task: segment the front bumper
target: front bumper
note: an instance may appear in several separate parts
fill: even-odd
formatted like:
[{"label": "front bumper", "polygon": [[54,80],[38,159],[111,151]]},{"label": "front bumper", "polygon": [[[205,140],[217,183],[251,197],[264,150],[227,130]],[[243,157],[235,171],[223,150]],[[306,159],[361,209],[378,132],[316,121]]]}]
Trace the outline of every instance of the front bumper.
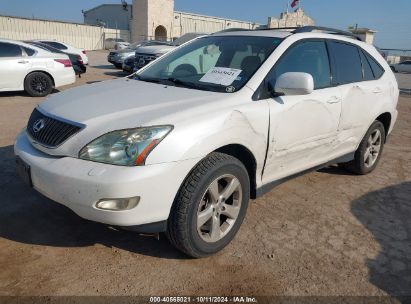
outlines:
[{"label": "front bumper", "polygon": [[[26,133],[22,132],[17,138],[14,149],[16,155],[20,157],[24,162],[30,166],[32,183],[34,188],[47,197],[69,208],[81,217],[90,220],[116,226],[136,226],[154,223],[162,222],[168,219],[172,204],[181,184],[192,169],[200,159],[194,159],[176,162],[136,167],[123,167],[97,163],[70,157],[54,157],[43,153],[34,148],[28,140]],[[140,196],[140,201],[134,209],[122,211],[110,211],[98,209],[94,206],[100,199],[128,198]]]}]

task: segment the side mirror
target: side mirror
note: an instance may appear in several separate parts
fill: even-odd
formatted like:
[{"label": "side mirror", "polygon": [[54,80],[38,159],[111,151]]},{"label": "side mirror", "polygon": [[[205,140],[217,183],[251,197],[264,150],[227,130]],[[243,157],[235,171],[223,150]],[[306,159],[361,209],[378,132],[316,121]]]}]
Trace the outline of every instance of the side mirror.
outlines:
[{"label": "side mirror", "polygon": [[299,72],[288,72],[279,76],[276,82],[274,91],[275,95],[306,95],[311,94],[314,90],[314,81],[312,75],[307,73]]}]

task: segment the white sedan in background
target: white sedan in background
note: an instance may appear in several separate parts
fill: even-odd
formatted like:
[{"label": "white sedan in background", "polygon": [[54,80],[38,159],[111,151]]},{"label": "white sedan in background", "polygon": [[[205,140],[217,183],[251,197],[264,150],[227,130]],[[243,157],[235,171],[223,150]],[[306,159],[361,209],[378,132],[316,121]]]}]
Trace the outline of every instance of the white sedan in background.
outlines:
[{"label": "white sedan in background", "polygon": [[407,60],[409,61],[404,61],[400,63],[396,64],[390,65],[391,69],[395,72],[406,72],[411,73],[411,60]]},{"label": "white sedan in background", "polygon": [[82,59],[84,64],[87,65],[89,61],[87,56],[86,54],[86,50],[81,48],[77,48],[66,43],[58,42],[60,41],[46,40],[36,40],[39,42],[46,44],[55,48],[62,51],[69,53],[80,55]]},{"label": "white sedan in background", "polygon": [[0,92],[9,91],[25,91],[30,95],[34,97],[39,97],[49,95],[54,88],[75,83],[75,74],[70,59],[66,54],[52,53],[40,48],[22,42],[9,40],[0,39]]}]

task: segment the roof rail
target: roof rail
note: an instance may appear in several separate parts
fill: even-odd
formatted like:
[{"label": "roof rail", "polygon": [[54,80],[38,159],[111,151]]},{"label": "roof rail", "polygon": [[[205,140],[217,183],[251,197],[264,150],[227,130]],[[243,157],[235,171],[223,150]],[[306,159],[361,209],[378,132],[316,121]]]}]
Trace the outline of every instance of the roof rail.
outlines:
[{"label": "roof rail", "polygon": [[222,30],[214,33],[214,34],[217,33],[233,32],[240,31],[252,31],[251,29],[237,28],[227,28],[229,29]]},{"label": "roof rail", "polygon": [[353,38],[357,40],[362,41],[362,39],[358,36],[350,32],[332,28],[316,26],[305,26],[297,28],[292,32],[295,34],[300,33],[304,33],[316,31],[320,31],[332,34],[345,36]]}]

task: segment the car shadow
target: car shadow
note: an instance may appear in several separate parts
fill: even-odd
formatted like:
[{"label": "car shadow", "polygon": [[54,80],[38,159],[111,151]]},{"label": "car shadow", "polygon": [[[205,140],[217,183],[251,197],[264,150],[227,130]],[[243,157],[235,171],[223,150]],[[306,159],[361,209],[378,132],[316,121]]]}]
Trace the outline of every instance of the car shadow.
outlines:
[{"label": "car shadow", "polygon": [[351,172],[350,172],[341,166],[337,165],[330,165],[332,166],[325,167],[321,169],[318,170],[318,172],[333,175],[352,176],[356,175],[355,174]]},{"label": "car shadow", "polygon": [[96,65],[90,66],[90,68],[101,69],[110,69],[114,70],[118,69],[113,65],[111,64],[107,65]]},{"label": "car shadow", "polygon": [[[6,92],[0,92],[0,97],[22,97],[39,98],[45,98],[43,97],[32,97],[29,95],[24,91],[10,91]],[[57,89],[53,89],[51,93],[49,94],[53,94],[58,93],[61,91]]]},{"label": "car shadow", "polygon": [[130,74],[121,70],[117,70],[116,72],[104,72],[105,75],[117,77],[125,77],[129,75]]},{"label": "car shadow", "polygon": [[101,224],[82,219],[69,209],[48,199],[24,184],[15,174],[15,158],[12,146],[0,147],[0,238],[22,243],[58,247],[79,247],[92,246],[97,243],[109,247],[113,247],[144,255],[168,259],[186,259],[186,257],[169,244],[164,235],[160,235],[160,241],[153,237],[144,237],[132,232],[121,230]]},{"label": "car shadow", "polygon": [[409,181],[366,194],[351,203],[351,210],[354,215],[372,234],[374,238],[379,244],[381,248],[379,253],[375,258],[367,260],[367,265],[369,269],[369,279],[372,284],[381,289],[393,297],[397,298],[403,303],[411,303],[411,196],[411,181]]}]

